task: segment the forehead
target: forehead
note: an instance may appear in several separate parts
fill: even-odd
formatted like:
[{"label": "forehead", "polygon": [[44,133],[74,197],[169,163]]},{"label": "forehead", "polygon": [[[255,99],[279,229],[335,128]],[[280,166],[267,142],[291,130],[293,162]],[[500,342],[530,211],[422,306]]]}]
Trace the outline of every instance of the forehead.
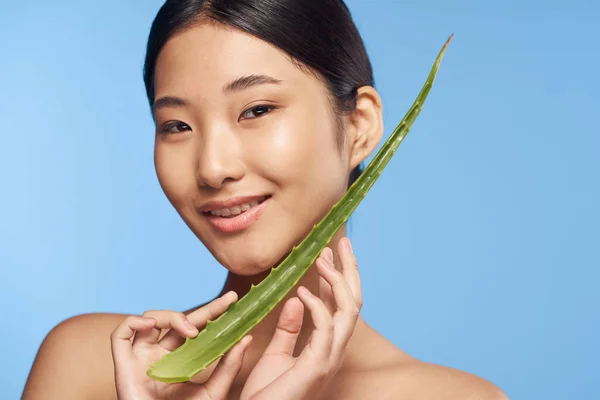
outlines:
[{"label": "forehead", "polygon": [[319,85],[316,76],[301,68],[284,51],[261,39],[237,29],[215,23],[203,23],[186,29],[170,38],[161,51],[156,63],[155,76],[155,98],[175,91],[182,95],[200,87],[205,91],[221,90],[224,84],[245,75],[258,74],[268,75],[292,85]]}]

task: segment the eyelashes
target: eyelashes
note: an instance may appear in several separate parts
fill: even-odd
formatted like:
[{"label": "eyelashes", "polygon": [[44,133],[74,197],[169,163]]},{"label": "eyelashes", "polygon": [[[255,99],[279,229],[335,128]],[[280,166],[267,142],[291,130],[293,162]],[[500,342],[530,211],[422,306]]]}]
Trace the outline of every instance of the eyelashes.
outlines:
[{"label": "eyelashes", "polygon": [[[243,116],[247,119],[252,119],[257,118],[273,110],[275,107],[271,105],[262,105],[262,104],[250,108],[243,112],[242,115]],[[252,113],[253,113],[257,116],[253,117],[248,117],[246,116]]]},{"label": "eyelashes", "polygon": [[[242,113],[238,121],[247,120],[251,120],[259,118],[278,108],[272,105],[260,104],[249,108]],[[189,125],[181,121],[171,121],[166,123],[161,127],[160,132],[162,134],[177,134],[192,129]]]},{"label": "eyelashes", "polygon": [[166,134],[173,134],[180,133],[184,130],[191,130],[191,128],[186,124],[180,121],[172,121],[174,122],[165,123],[161,129],[161,133]]}]

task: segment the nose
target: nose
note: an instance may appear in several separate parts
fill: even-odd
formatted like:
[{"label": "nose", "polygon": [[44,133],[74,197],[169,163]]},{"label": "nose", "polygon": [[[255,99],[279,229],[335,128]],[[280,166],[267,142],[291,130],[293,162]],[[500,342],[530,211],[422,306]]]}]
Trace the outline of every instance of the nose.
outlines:
[{"label": "nose", "polygon": [[228,181],[236,181],[241,179],[245,174],[245,169],[241,154],[241,147],[236,135],[223,129],[205,132],[201,141],[199,155],[197,171],[196,175],[198,184],[202,187],[207,187],[218,189],[222,187]]}]

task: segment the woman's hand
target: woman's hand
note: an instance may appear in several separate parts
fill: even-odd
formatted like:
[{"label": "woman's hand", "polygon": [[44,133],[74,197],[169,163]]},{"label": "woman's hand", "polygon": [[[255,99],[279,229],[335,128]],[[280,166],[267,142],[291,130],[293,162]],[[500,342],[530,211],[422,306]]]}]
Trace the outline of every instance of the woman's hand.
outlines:
[{"label": "woman's hand", "polygon": [[[182,383],[162,383],[151,378],[145,374],[151,364],[183,344],[186,337],[195,337],[205,325],[207,320],[213,320],[227,310],[229,306],[237,300],[237,293],[230,292],[186,316],[182,313],[167,311],[146,311],[142,317],[131,316],[125,319],[111,334],[111,340],[118,400],[159,400],[163,399],[200,400],[225,400],[231,386],[242,365],[243,356],[251,339],[250,335],[246,336],[224,355],[208,380],[203,385],[190,382]],[[161,329],[170,329],[160,340]]]},{"label": "woman's hand", "polygon": [[[362,297],[357,262],[352,252],[349,239],[345,238],[338,243],[338,248],[342,265],[342,272],[337,271],[333,265],[333,255],[330,248],[325,248],[316,262],[320,278],[318,297],[301,287],[298,290],[299,299],[295,297],[288,300],[283,307],[274,335],[263,355],[250,374],[241,393],[240,400],[303,400],[314,399],[316,394],[320,392],[341,367],[346,347],[353,333],[362,305]],[[298,357],[293,357],[293,353],[302,324],[304,310],[303,305],[309,308],[315,329],[310,337],[306,346]]]}]

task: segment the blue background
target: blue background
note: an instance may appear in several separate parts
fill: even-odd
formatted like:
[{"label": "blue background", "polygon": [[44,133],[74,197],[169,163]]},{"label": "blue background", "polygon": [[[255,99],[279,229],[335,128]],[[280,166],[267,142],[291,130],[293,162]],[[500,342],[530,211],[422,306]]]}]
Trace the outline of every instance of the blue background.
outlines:
[{"label": "blue background", "polygon": [[[599,4],[588,3],[443,1],[347,1],[367,44],[385,109],[386,136],[395,127],[416,96],[440,47],[451,33],[455,34],[424,110],[388,168],[352,217],[350,232],[361,268],[364,293],[363,317],[393,342],[416,357],[475,373],[496,383],[513,399],[600,399],[599,373],[600,337],[599,177]],[[2,311],[0,382],[3,399],[18,399],[39,345],[49,330],[67,317],[86,312],[138,313],[155,308],[182,310],[213,298],[220,289],[226,274],[184,224],[161,192],[153,167],[153,128],[140,74],[149,27],[162,1],[155,0],[83,2],[64,1],[3,2],[0,6],[0,304]]]}]

